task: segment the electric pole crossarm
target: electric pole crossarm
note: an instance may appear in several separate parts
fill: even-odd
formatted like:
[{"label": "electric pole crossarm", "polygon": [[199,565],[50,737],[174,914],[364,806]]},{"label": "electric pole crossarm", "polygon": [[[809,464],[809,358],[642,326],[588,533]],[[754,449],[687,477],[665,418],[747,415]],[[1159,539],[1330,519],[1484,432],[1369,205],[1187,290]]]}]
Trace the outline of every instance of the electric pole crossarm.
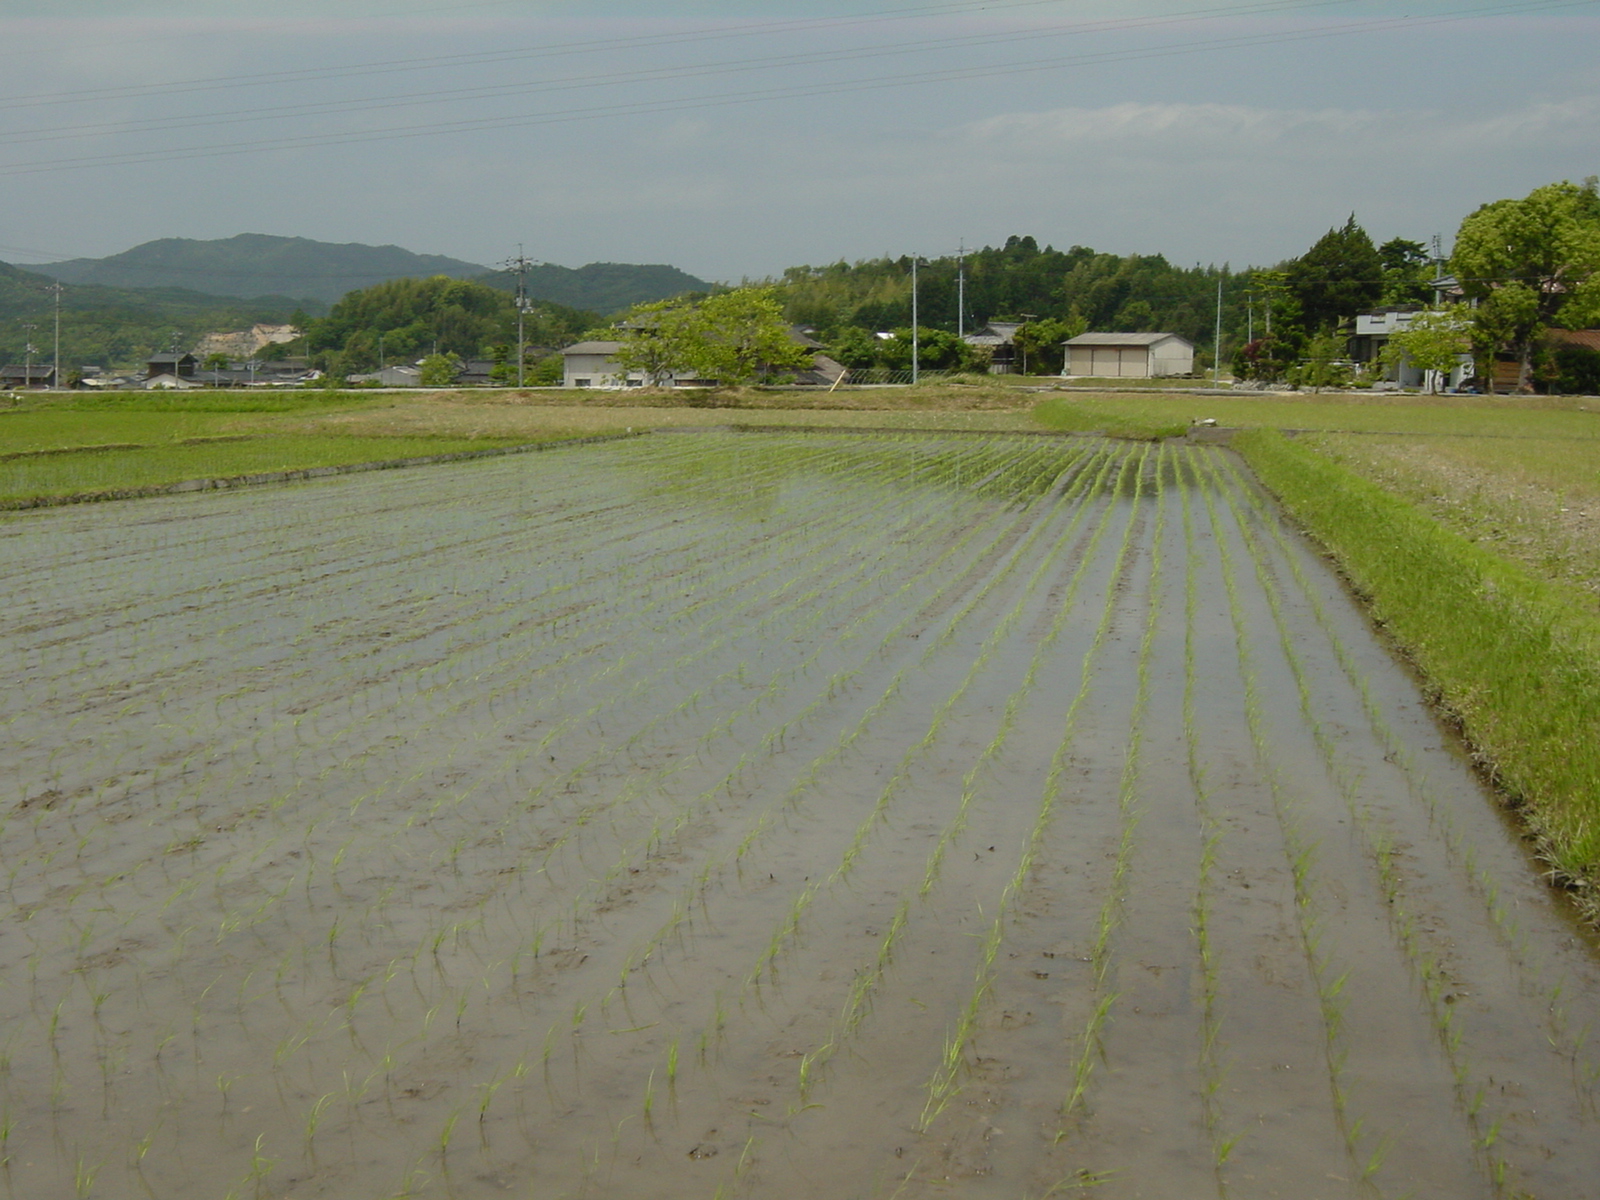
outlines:
[{"label": "electric pole crossarm", "polygon": [[515,303],[517,314],[517,387],[522,388],[525,384],[525,316],[528,306],[525,283],[526,274],[529,268],[539,264],[525,256],[522,244],[520,242],[517,255],[502,264],[502,269],[516,272],[517,282],[515,293]]}]

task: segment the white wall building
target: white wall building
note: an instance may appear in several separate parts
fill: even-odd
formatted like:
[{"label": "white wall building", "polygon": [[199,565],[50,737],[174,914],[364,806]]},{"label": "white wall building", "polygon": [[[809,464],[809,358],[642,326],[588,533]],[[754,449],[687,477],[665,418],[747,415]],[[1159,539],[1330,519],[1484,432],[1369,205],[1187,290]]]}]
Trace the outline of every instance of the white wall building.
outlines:
[{"label": "white wall building", "polygon": [[[1379,360],[1389,340],[1394,334],[1408,329],[1422,310],[1412,306],[1376,309],[1356,315],[1349,347],[1352,360],[1361,365],[1372,364]],[[1385,379],[1403,388],[1418,388],[1429,391],[1457,388],[1474,376],[1476,369],[1473,357],[1465,353],[1458,356],[1457,366],[1448,372],[1423,372],[1404,356],[1384,373]]]},{"label": "white wall building", "polygon": [[1069,376],[1116,378],[1147,378],[1190,375],[1194,368],[1194,346],[1186,339],[1172,333],[1086,333],[1065,342],[1066,357],[1063,374]]}]

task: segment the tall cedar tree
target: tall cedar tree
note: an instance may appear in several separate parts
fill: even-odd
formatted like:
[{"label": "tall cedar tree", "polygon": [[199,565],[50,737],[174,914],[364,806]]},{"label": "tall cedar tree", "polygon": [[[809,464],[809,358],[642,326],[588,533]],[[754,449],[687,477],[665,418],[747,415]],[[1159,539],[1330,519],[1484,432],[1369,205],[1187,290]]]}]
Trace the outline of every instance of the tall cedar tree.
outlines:
[{"label": "tall cedar tree", "polygon": [[1300,305],[1306,329],[1309,333],[1322,332],[1378,303],[1382,295],[1384,280],[1383,264],[1377,249],[1352,214],[1342,228],[1331,229],[1302,256],[1289,264],[1286,273],[1289,287]]}]

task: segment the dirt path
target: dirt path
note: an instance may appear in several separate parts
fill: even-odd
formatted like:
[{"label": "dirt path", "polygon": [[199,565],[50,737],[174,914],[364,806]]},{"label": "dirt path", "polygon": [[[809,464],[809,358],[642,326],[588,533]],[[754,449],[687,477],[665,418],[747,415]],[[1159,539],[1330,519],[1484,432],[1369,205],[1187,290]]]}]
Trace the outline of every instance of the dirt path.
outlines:
[{"label": "dirt path", "polygon": [[374,1196],[1149,1197],[1586,1196],[1600,1177],[1600,1065],[1588,1036],[1600,1016],[1600,955],[1568,919],[1402,671],[1225,450],[1033,438],[704,434],[266,490],[32,514],[0,524],[7,605],[3,836],[11,914],[0,926],[4,1186],[12,1196]]}]

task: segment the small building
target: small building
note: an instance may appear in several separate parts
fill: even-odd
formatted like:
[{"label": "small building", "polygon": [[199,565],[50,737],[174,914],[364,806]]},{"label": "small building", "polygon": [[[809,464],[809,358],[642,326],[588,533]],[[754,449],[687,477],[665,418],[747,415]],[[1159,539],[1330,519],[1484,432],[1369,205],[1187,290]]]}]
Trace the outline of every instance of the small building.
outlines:
[{"label": "small building", "polygon": [[1475,366],[1472,356],[1464,353],[1458,357],[1457,367],[1433,380],[1404,356],[1397,362],[1384,366],[1383,353],[1393,335],[1408,329],[1417,316],[1426,310],[1417,305],[1382,307],[1357,314],[1348,328],[1352,331],[1347,344],[1351,361],[1372,376],[1374,372],[1381,381],[1403,388],[1455,389],[1474,376]]},{"label": "small building", "polygon": [[622,345],[619,341],[605,340],[588,340],[566,347],[563,351],[563,386],[568,388],[613,387],[623,386],[625,382],[619,378],[620,368],[614,357]]},{"label": "small building", "polygon": [[353,374],[346,376],[346,382],[352,384],[371,384],[383,387],[421,387],[421,370],[419,366],[411,365],[386,366],[375,372]]},{"label": "small building", "polygon": [[165,372],[147,377],[141,385],[147,390],[188,390],[205,388],[209,385],[189,375],[177,375],[170,372]]},{"label": "small building", "polygon": [[162,376],[171,376],[182,379],[193,378],[199,362],[192,353],[167,353],[153,355],[147,361],[147,380],[154,380]]},{"label": "small building", "polygon": [[10,364],[0,367],[0,389],[12,390],[33,389],[47,389],[55,386],[55,369],[52,364],[44,363],[29,364]]},{"label": "small building", "polygon": [[1177,334],[1157,333],[1086,333],[1067,340],[1063,374],[1069,376],[1108,378],[1149,378],[1191,375],[1194,369],[1194,345]]},{"label": "small building", "polygon": [[966,344],[976,347],[987,348],[990,352],[989,372],[996,374],[1012,373],[1018,366],[1016,354],[1015,335],[1024,322],[991,321],[977,331],[963,335],[962,339]]},{"label": "small building", "polygon": [[[622,342],[610,340],[590,340],[572,345],[562,351],[564,367],[562,386],[572,388],[634,388],[646,386],[650,382],[641,371],[625,372],[615,358]],[[678,387],[709,386],[710,381],[699,378],[690,373],[669,372],[660,381],[659,386]]]}]

